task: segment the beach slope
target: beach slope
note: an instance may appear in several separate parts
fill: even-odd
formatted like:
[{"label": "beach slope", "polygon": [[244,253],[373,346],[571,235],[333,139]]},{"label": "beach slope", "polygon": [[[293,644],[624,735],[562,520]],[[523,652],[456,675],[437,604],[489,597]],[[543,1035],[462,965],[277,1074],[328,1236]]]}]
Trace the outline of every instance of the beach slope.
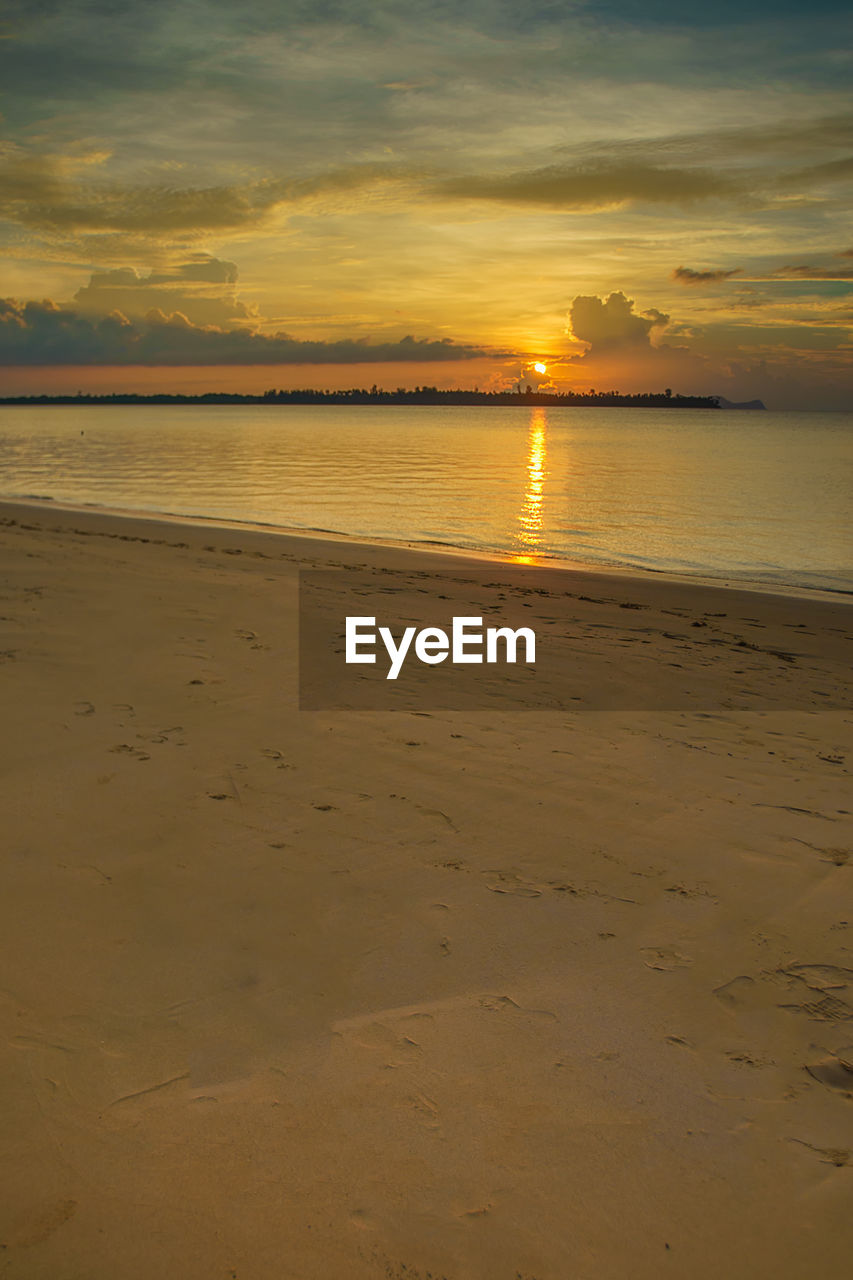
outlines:
[{"label": "beach slope", "polygon": [[297,569],[390,563],[411,552],[268,533],[4,504],[0,509],[3,860],[0,870],[1,1275],[12,1280],[151,1280],[605,1280],[671,1277],[804,1280],[841,1270],[853,1249],[853,869],[850,812],[851,713],[838,696],[853,646],[850,606],[590,572],[582,577],[588,634],[601,636],[598,662],[618,668],[620,631],[641,623],[660,669],[701,641],[711,617],[762,688],[762,710],[726,710],[724,696],[695,711],[300,711],[297,692]]}]

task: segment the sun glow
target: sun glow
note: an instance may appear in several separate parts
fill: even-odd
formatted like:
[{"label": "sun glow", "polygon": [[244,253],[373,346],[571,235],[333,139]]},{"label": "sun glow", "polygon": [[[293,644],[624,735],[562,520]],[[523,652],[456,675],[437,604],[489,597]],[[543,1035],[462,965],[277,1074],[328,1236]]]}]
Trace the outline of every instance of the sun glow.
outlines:
[{"label": "sun glow", "polygon": [[541,362],[536,362],[538,363],[534,363],[533,367],[536,372],[540,374],[545,374],[547,371],[547,365]]}]

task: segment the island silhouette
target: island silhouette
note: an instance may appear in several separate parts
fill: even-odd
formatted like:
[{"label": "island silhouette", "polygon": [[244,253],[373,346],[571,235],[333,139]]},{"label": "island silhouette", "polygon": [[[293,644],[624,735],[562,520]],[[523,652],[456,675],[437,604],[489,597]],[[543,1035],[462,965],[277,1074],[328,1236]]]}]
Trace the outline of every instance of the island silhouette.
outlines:
[{"label": "island silhouette", "polygon": [[80,392],[73,395],[25,395],[0,397],[0,405],[85,404],[90,405],[143,404],[288,404],[305,405],[330,404],[490,406],[627,407],[726,409],[765,409],[760,400],[735,404],[719,396],[699,396],[675,394],[671,391],[626,394],[615,391],[563,392],[543,392],[519,387],[512,391],[490,391],[451,389],[443,390],[433,386],[420,386],[410,389],[399,387],[390,392],[373,385],[370,389],[325,390],[321,389],[267,390],[260,394],[213,392],[194,394],[168,393],[122,393],[92,394]]}]

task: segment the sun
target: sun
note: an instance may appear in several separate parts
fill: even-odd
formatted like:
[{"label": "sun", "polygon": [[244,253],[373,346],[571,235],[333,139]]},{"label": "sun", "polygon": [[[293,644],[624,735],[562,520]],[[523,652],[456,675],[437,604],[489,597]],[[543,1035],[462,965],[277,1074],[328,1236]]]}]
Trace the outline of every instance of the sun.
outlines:
[{"label": "sun", "polygon": [[545,374],[547,371],[547,365],[541,362],[536,362],[538,363],[534,363],[533,367],[536,372],[540,374]]}]

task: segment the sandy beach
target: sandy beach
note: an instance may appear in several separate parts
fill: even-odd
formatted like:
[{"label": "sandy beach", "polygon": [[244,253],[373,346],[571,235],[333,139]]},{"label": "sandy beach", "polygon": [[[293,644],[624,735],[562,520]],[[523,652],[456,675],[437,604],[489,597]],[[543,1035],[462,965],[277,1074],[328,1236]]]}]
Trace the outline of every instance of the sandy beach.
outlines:
[{"label": "sandy beach", "polygon": [[850,666],[853,620],[850,604],[595,572],[575,575],[594,669],[619,676],[629,630],[643,622],[647,687],[677,662],[705,661],[715,639],[719,681],[736,674],[761,694],[755,710],[727,709],[725,688],[691,711],[303,711],[298,704],[297,570],[411,562],[412,552],[267,532],[0,504],[3,861],[0,900],[0,1276],[18,1280],[650,1280],[803,1280],[844,1270],[853,1248],[853,938]]}]

